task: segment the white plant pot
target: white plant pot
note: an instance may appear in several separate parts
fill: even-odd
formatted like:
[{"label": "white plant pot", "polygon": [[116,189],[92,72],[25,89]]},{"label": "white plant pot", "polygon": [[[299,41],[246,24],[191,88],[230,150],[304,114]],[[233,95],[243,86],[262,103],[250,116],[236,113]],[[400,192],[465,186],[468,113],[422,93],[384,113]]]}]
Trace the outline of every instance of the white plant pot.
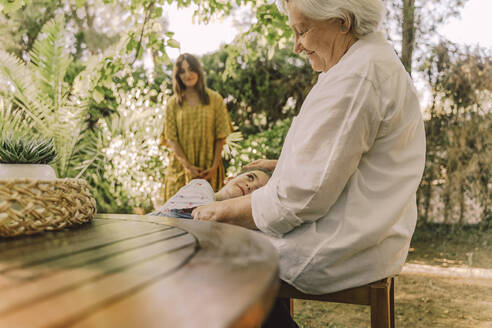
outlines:
[{"label": "white plant pot", "polygon": [[52,167],[48,165],[38,164],[0,164],[0,180],[26,179],[45,180],[56,180],[56,176],[55,172]]}]

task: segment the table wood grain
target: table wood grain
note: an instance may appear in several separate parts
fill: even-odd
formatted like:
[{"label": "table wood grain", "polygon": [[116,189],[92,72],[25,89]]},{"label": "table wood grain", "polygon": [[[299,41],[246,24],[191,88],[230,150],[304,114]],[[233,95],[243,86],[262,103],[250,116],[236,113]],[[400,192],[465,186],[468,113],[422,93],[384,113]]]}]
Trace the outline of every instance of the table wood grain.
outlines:
[{"label": "table wood grain", "polygon": [[92,222],[75,229],[0,240],[0,327],[186,327],[258,327],[270,308],[278,288],[276,252],[269,242],[258,233],[226,224],[139,215],[98,215]]}]

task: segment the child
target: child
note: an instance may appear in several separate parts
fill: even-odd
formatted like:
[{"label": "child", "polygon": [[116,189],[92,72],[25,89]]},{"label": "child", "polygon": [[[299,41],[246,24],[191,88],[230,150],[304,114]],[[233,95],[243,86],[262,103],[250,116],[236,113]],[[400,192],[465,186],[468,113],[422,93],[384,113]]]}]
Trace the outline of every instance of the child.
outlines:
[{"label": "child", "polygon": [[183,187],[161,207],[148,215],[163,216],[192,219],[191,213],[193,209],[199,206],[205,205],[215,201],[220,201],[249,194],[255,190],[265,185],[268,181],[272,173],[270,170],[259,168],[254,168],[243,170],[239,175],[227,181],[224,187],[215,194],[211,186],[206,180],[200,179],[193,179],[188,184]]}]

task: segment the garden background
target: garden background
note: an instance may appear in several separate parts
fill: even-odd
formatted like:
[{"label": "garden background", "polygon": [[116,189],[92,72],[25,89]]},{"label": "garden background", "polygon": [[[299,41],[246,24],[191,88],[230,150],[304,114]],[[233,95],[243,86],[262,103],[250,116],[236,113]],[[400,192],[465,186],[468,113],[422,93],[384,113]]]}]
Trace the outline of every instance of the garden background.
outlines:
[{"label": "garden background", "polygon": [[[166,12],[170,5],[194,8],[196,21],[204,23],[229,16],[242,33],[218,50],[201,56],[209,87],[218,91],[225,99],[236,130],[228,139],[223,155],[228,174],[237,173],[243,164],[259,158],[278,158],[287,129],[317,77],[305,57],[292,54],[292,33],[272,0],[76,0],[58,1],[0,0],[0,143],[43,137],[53,141],[58,155],[53,165],[59,177],[81,177],[87,180],[101,213],[149,212],[159,201],[167,163],[168,149],[158,147],[166,102],[172,92],[170,49],[179,49],[179,43],[170,27]],[[491,49],[454,44],[437,33],[438,28],[460,13],[467,0],[386,0],[387,16],[383,27],[409,73],[427,86],[426,101],[422,100],[427,139],[427,160],[423,179],[418,191],[419,217],[415,242],[426,240],[460,240],[486,250],[490,247],[492,220],[491,208],[492,182],[490,171],[492,164],[492,64]],[[463,264],[473,265],[460,258],[468,256],[458,250],[454,257]],[[487,258],[479,263],[492,266]]]}]

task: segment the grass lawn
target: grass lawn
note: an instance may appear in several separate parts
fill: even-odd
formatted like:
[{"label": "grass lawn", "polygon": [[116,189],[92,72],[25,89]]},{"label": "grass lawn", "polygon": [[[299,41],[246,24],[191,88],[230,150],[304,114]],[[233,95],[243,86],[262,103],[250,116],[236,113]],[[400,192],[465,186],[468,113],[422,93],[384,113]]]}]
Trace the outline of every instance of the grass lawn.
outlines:
[{"label": "grass lawn", "polygon": [[[403,273],[395,278],[395,322],[397,328],[418,328],[422,327],[443,328],[492,328],[492,279],[465,278],[434,275],[422,273]],[[492,269],[492,229],[481,231],[475,228],[455,230],[434,226],[430,226],[417,230],[412,241],[411,250],[407,262],[437,266],[445,272],[450,267],[466,267]],[[304,328],[361,328],[370,327],[369,307],[362,306],[299,300],[294,300],[295,318],[299,325]]]}]

